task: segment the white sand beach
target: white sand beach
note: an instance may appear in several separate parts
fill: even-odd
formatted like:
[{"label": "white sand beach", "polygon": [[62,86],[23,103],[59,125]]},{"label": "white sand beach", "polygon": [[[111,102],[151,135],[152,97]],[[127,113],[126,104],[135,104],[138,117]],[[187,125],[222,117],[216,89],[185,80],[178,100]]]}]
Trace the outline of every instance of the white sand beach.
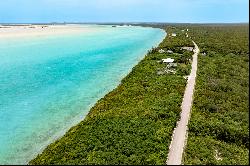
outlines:
[{"label": "white sand beach", "polygon": [[96,30],[96,28],[89,28],[88,26],[76,25],[17,25],[19,26],[15,25],[6,26],[0,25],[0,39],[7,38],[28,37],[26,36],[38,37],[50,35],[65,34],[69,34],[83,32],[91,32]]}]

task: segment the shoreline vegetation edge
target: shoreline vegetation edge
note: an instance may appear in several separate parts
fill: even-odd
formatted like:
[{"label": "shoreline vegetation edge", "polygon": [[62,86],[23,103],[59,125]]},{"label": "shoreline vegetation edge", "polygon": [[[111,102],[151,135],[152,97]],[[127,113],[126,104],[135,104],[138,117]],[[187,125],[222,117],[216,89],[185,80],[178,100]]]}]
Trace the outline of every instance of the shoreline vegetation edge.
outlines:
[{"label": "shoreline vegetation edge", "polygon": [[[176,38],[172,38],[169,42],[168,38],[172,36],[168,35],[168,30],[165,28],[160,28],[158,29],[163,29],[167,33],[164,39],[159,43],[157,47],[149,51],[149,53],[144,56],[144,57],[128,74],[115,89],[107,94],[96,103],[91,109],[86,117],[81,122],[74,126],[68,131],[58,140],[48,146],[43,152],[44,153],[37,154],[39,155],[28,163],[33,164],[41,164],[41,162],[37,162],[41,156],[43,156],[49,148],[50,147],[58,143],[63,139],[67,137],[67,135],[78,128],[83,124],[81,123],[85,123],[88,121],[97,117],[98,117],[98,112],[94,113],[93,114],[93,110],[100,106],[99,105],[101,104],[99,103],[104,102],[105,98],[109,98],[106,96],[109,96],[120,88],[125,81],[124,80],[128,79],[134,72],[135,69],[139,67],[137,66],[142,63],[149,58],[150,58],[150,56],[148,55],[153,55],[157,57],[152,57],[151,58],[153,58],[154,62],[162,67],[165,64],[159,64],[155,59],[160,59],[170,55],[164,55],[156,53],[156,49],[167,47],[172,48],[177,46],[170,46],[171,40],[176,40]],[[175,107],[174,113],[170,117],[175,119],[170,126],[169,132],[167,132],[167,136],[167,137],[171,137],[173,128],[175,127],[174,125],[178,118],[180,109],[179,105],[180,106],[182,98],[186,84],[186,80],[181,75],[186,75],[184,74],[189,73],[190,67],[190,63],[189,65],[185,65],[185,67],[184,71],[180,71],[184,69],[183,68],[183,66],[179,72],[181,74],[179,75],[168,75],[164,77],[178,77],[178,81],[182,82],[181,83],[181,91],[177,93],[178,102],[174,104],[179,106]],[[162,154],[161,158],[160,155],[161,161],[158,159],[152,159],[152,161],[148,161],[149,163],[153,162],[154,163],[164,163],[165,157],[167,153],[168,145],[169,143],[163,144],[165,144],[164,149],[165,149],[163,153],[165,154],[164,158]],[[191,41],[187,40],[185,44],[187,44],[192,45]],[[164,143],[165,141],[169,142],[168,139],[165,139]],[[185,39],[186,36],[183,36],[182,39]],[[175,86],[173,82],[171,86]],[[172,31],[170,26],[169,30]],[[158,75],[154,73],[155,77],[156,76]],[[163,131],[166,126],[164,128],[162,125]],[[45,162],[44,159],[40,158]],[[164,135],[166,136],[166,134],[162,133]],[[151,27],[154,28],[158,28],[156,27]],[[164,42],[168,41],[167,43]],[[180,58],[180,55],[176,55],[179,56]],[[168,114],[170,113],[165,112]],[[99,114],[101,114],[100,111]],[[182,45],[183,47],[183,42]],[[169,104],[164,104],[167,105]],[[165,116],[167,115],[162,115]]]}]

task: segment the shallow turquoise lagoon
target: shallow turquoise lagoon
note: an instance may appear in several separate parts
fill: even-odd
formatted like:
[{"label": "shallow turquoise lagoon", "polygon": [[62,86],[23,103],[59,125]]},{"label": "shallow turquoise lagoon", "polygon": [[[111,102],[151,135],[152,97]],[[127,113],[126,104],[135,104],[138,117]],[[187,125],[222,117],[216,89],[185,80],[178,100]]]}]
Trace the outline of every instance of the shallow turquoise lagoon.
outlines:
[{"label": "shallow turquoise lagoon", "polygon": [[165,32],[159,29],[138,27],[125,27],[113,28],[110,26],[94,26],[97,30],[90,33],[85,33],[62,35],[56,35],[44,37],[32,37],[0,40],[0,164],[25,164],[34,157],[47,145],[57,138],[61,136],[72,126],[83,120],[91,107],[98,100],[118,85],[123,77],[143,58],[149,49],[160,43],[165,36]]}]

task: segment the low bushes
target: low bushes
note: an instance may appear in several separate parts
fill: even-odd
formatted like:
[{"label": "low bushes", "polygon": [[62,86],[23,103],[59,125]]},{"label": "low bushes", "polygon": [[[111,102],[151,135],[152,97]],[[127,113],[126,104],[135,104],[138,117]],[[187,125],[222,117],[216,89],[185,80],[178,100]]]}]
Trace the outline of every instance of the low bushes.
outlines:
[{"label": "low bushes", "polygon": [[249,165],[249,160],[248,156],[249,152],[249,103],[249,73],[248,31],[248,25],[228,26],[198,27],[199,26],[190,27],[191,35],[202,50],[206,50],[207,56],[200,55],[198,61],[198,69],[193,108],[191,118],[189,125],[189,133],[187,145],[185,152],[184,159],[184,164],[218,164]]},{"label": "low bushes", "polygon": [[[179,74],[167,74],[157,75],[157,69],[166,67],[167,65],[157,62],[162,59],[172,55],[164,54],[159,54],[154,48],[138,65],[134,67],[130,74],[124,78],[119,86],[97,102],[95,106],[90,111],[86,118],[76,126],[71,128],[63,137],[50,145],[39,155],[29,163],[32,164],[123,164],[165,164],[173,130],[179,117],[181,104],[186,84],[186,80]],[[171,45],[167,36],[161,45],[167,46]],[[183,68],[190,66],[190,64],[184,64]],[[191,43],[186,38],[184,43]],[[184,74],[189,73],[186,69]],[[181,68],[179,64],[177,71]]]}]

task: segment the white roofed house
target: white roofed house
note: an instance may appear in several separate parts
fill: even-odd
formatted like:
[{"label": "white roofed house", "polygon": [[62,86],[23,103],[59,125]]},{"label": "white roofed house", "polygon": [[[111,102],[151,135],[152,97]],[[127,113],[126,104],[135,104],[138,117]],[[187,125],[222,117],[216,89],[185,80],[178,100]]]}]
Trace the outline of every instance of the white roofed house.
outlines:
[{"label": "white roofed house", "polygon": [[174,61],[174,59],[170,58],[166,58],[168,59],[162,59],[163,63],[173,63]]},{"label": "white roofed house", "polygon": [[172,33],[172,37],[176,37],[178,35],[176,33]]},{"label": "white roofed house", "polygon": [[175,68],[177,67],[177,63],[173,63],[174,61],[174,59],[170,58],[166,58],[168,59],[162,59],[163,63],[166,63],[167,65],[164,71],[166,73],[171,73],[176,74],[176,69]]},{"label": "white roofed house", "polygon": [[172,54],[173,54],[173,51],[171,50],[167,50],[167,53]]},{"label": "white roofed house", "polygon": [[181,50],[193,51],[195,49],[192,47],[181,47]]}]

